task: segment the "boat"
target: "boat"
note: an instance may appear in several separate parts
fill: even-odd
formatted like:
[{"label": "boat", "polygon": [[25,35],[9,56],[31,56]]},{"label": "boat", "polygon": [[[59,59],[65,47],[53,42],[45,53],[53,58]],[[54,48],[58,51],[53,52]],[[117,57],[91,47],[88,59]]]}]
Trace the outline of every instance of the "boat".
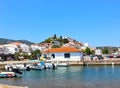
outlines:
[{"label": "boat", "polygon": [[43,69],[40,65],[36,64],[32,64],[31,66],[30,64],[30,69],[35,70],[42,70]]},{"label": "boat", "polygon": [[22,72],[17,69],[13,69],[13,71],[9,72],[10,71],[6,72],[7,71],[0,72],[0,78],[7,78],[18,77],[22,77],[23,76],[23,72]]},{"label": "boat", "polygon": [[30,71],[30,70],[29,66],[31,65],[26,65],[25,63],[23,64],[18,64],[14,65],[16,64],[12,65],[14,64],[9,64],[5,65],[5,70],[10,71],[12,71],[14,67],[15,68],[16,68],[23,71]]},{"label": "boat", "polygon": [[42,70],[43,68],[39,66],[31,66],[31,69],[36,70]]},{"label": "boat", "polygon": [[16,77],[15,73],[13,72],[0,72],[0,78],[5,78]]},{"label": "boat", "polygon": [[57,63],[57,66],[60,67],[68,67],[70,65],[67,63]]},{"label": "boat", "polygon": [[5,66],[5,70],[10,71],[14,70],[13,69],[13,64],[8,64],[6,65]]},{"label": "boat", "polygon": [[34,63],[29,66],[30,68],[30,69],[34,70],[38,70],[51,69],[56,69],[57,67],[57,65],[53,63],[49,62],[50,63],[42,61],[38,63]]},{"label": "boat", "polygon": [[52,63],[50,62],[51,63],[46,62],[45,65],[46,69],[56,69],[57,67],[58,66],[54,63]]}]

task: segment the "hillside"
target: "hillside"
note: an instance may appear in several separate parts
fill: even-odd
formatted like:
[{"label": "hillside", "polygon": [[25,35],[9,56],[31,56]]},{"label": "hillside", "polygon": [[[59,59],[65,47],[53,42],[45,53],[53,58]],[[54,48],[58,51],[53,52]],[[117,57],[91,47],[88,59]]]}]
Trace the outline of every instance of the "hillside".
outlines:
[{"label": "hillside", "polygon": [[58,48],[64,46],[68,46],[77,48],[81,48],[79,47],[84,45],[83,44],[72,38],[68,37],[58,36],[55,34],[54,35],[49,37],[40,43],[40,44],[45,43],[50,43],[52,48]]},{"label": "hillside", "polygon": [[65,38],[61,36],[57,36],[56,34],[53,36],[49,37],[40,43],[59,43],[61,45],[69,42],[68,38]]},{"label": "hillside", "polygon": [[35,43],[25,40],[14,40],[10,39],[0,38],[0,44],[7,44],[11,42],[19,42],[24,43],[28,45],[34,44]]}]

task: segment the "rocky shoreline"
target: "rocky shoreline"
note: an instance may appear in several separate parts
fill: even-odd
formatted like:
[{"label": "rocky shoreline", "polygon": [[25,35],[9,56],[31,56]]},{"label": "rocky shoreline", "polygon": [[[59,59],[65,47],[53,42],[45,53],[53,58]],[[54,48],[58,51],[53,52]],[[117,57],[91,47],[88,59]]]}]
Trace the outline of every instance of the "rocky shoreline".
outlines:
[{"label": "rocky shoreline", "polygon": [[0,88],[27,88],[29,87],[21,86],[15,86],[4,84],[0,84]]}]

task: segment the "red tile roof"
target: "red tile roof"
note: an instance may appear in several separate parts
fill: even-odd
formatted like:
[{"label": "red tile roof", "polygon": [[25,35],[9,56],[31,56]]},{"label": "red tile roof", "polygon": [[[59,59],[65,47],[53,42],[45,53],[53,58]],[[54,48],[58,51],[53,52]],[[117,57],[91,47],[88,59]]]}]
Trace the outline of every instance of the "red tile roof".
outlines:
[{"label": "red tile roof", "polygon": [[48,53],[49,51],[49,53],[62,52],[80,52],[80,50],[72,47],[63,47],[59,48],[52,48],[48,50],[44,51],[44,53]]},{"label": "red tile roof", "polygon": [[9,44],[13,44],[18,46],[23,43],[20,42],[12,42]]}]

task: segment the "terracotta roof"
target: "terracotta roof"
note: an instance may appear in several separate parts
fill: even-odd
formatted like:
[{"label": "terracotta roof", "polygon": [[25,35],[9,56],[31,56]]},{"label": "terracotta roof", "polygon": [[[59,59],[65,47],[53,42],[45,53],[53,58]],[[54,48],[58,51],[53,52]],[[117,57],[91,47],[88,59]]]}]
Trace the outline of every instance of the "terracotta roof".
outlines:
[{"label": "terracotta roof", "polygon": [[12,42],[9,44],[14,44],[18,46],[19,45],[23,43],[20,42]]},{"label": "terracotta roof", "polygon": [[49,53],[58,52],[80,52],[80,50],[72,47],[63,47],[59,48],[52,48],[48,50],[44,51],[44,53],[48,53],[49,51]]}]

